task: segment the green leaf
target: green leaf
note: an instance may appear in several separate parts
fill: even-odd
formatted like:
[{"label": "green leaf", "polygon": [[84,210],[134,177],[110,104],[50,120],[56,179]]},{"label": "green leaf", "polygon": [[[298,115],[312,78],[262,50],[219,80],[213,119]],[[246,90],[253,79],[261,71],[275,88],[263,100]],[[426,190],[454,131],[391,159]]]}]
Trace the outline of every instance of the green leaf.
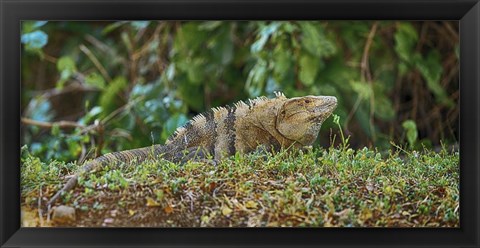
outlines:
[{"label": "green leaf", "polygon": [[213,52],[215,61],[220,61],[221,65],[226,65],[230,63],[233,59],[234,55],[234,46],[230,31],[230,29],[226,28],[222,28],[220,33],[216,36],[215,37],[214,42],[214,46],[210,48]]},{"label": "green leaf", "polygon": [[315,25],[311,22],[300,22],[300,26],[302,31],[302,45],[305,50],[311,53],[311,55],[322,57],[328,57],[336,53],[336,47],[334,43],[328,39],[324,33],[324,28],[320,25]]},{"label": "green leaf", "polygon": [[127,21],[119,21],[112,23],[107,26],[102,30],[102,34],[105,35],[113,31],[123,25],[127,23]]},{"label": "green leaf", "polygon": [[204,30],[211,31],[221,26],[222,26],[223,21],[204,21],[199,27],[200,30]]},{"label": "green leaf", "polygon": [[418,136],[418,133],[416,123],[412,120],[407,120],[402,123],[402,127],[405,129],[406,133],[407,140],[410,146],[410,148],[413,148],[414,145],[417,140]]},{"label": "green leaf", "polygon": [[177,36],[175,37],[174,48],[175,52],[186,54],[189,54],[190,51],[199,51],[208,34],[207,30],[201,30],[199,27],[199,23],[195,22],[189,22],[180,26],[179,30],[177,32]]},{"label": "green leaf", "polygon": [[77,72],[77,69],[74,61],[71,57],[67,56],[63,56],[57,60],[57,69],[60,73],[60,78],[58,82],[57,81],[57,86],[58,88],[62,88],[64,83],[73,75]]},{"label": "green leaf", "polygon": [[108,85],[107,87],[102,93],[99,101],[102,108],[104,110],[102,114],[102,118],[111,113],[117,105],[116,104],[118,98],[118,94],[120,94],[123,89],[127,86],[127,82],[125,78],[123,77],[117,77],[111,81]]},{"label": "green leaf", "polygon": [[126,31],[125,31],[121,33],[121,37],[122,41],[129,52],[133,51],[133,46],[132,41],[129,35]]},{"label": "green leaf", "polygon": [[391,100],[383,95],[379,95],[375,100],[374,110],[375,116],[379,117],[381,119],[388,121],[388,120],[392,120],[395,116],[395,111],[392,104]]},{"label": "green leaf", "polygon": [[414,50],[418,39],[418,35],[416,30],[411,23],[405,22],[400,22],[397,27],[397,30],[394,36],[395,44],[395,50],[400,59],[408,62],[412,62],[414,53]]},{"label": "green leaf", "polygon": [[308,86],[309,86],[313,85],[315,81],[316,76],[319,70],[320,64],[320,58],[314,57],[310,55],[306,54],[305,54],[300,57],[299,66],[299,78],[302,83]]},{"label": "green leaf", "polygon": [[273,65],[273,72],[275,77],[279,80],[283,80],[290,71],[292,71],[292,55],[291,51],[287,48],[279,44],[275,47],[273,55],[274,64]]},{"label": "green leaf", "polygon": [[407,63],[403,61],[400,61],[397,66],[398,71],[400,76],[405,76],[409,71],[409,67]]},{"label": "green leaf", "polygon": [[266,62],[262,60],[258,60],[254,67],[250,70],[245,87],[250,97],[255,97],[260,96],[263,91],[266,82],[267,74],[267,62]]},{"label": "green leaf", "polygon": [[101,107],[100,106],[96,106],[91,109],[91,110],[87,112],[85,116],[80,119],[79,122],[80,124],[84,124],[85,125],[89,123],[97,116],[103,111]]},{"label": "green leaf", "polygon": [[87,85],[102,89],[106,88],[105,87],[105,81],[103,77],[99,74],[95,72],[91,72],[93,73],[88,74],[85,79],[85,82]]},{"label": "green leaf", "polygon": [[273,22],[261,28],[260,32],[259,33],[258,38],[251,46],[251,52],[254,54],[258,53],[263,50],[263,48],[271,35],[279,29],[280,23],[278,22]]},{"label": "green leaf", "polygon": [[369,83],[365,82],[353,81],[350,83],[352,90],[359,94],[359,98],[360,97],[365,100],[370,98],[372,95],[372,89]]},{"label": "green leaf", "polygon": [[416,61],[416,66],[425,80],[430,91],[432,91],[438,101],[453,107],[453,102],[447,96],[445,89],[440,85],[440,81],[443,70],[441,63],[441,55],[435,50],[431,50],[425,59]]},{"label": "green leaf", "polygon": [[54,136],[59,136],[61,132],[60,128],[58,124],[54,124],[51,129],[51,134]]},{"label": "green leaf", "polygon": [[88,137],[88,135],[82,136],[73,135],[71,136],[70,136],[65,140],[68,147],[69,153],[73,156],[77,156],[81,153],[82,149],[81,143],[83,138],[86,137]]},{"label": "green leaf", "polygon": [[200,58],[197,58],[190,62],[191,63],[186,64],[187,76],[190,82],[191,82],[196,85],[201,85],[199,84],[205,83],[205,79],[206,75],[205,76],[204,60]]}]

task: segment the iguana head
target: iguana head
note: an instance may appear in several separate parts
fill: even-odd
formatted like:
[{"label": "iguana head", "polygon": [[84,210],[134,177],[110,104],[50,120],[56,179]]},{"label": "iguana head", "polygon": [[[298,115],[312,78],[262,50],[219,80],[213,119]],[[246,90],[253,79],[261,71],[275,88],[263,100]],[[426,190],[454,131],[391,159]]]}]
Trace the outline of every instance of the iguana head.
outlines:
[{"label": "iguana head", "polygon": [[276,126],[277,129],[284,137],[298,142],[305,146],[311,145],[317,138],[321,125],[325,119],[329,117],[337,106],[337,99],[332,96],[306,96],[302,97],[298,97],[287,99],[279,110],[277,115]]}]

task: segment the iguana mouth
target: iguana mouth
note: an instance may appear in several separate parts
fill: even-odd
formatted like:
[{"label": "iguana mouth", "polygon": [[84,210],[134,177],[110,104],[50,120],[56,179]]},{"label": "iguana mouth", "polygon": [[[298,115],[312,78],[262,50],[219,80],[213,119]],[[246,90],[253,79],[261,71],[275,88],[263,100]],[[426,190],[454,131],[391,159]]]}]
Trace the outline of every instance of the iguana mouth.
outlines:
[{"label": "iguana mouth", "polygon": [[328,109],[331,109],[332,113],[333,111],[337,106],[337,101],[336,97],[330,96],[324,96],[324,99],[325,103],[324,107]]},{"label": "iguana mouth", "polygon": [[337,101],[335,97],[327,97],[324,104],[318,108],[313,111],[313,115],[311,119],[309,120],[316,122],[322,122],[330,116],[336,108],[337,106]]}]

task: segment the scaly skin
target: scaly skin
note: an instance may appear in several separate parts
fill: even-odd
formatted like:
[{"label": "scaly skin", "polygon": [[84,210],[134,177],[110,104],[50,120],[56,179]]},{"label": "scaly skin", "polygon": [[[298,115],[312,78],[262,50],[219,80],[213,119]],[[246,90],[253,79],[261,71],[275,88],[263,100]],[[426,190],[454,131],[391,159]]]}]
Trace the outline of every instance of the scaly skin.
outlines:
[{"label": "scaly skin", "polygon": [[186,124],[178,129],[167,141],[165,145],[158,145],[106,154],[86,163],[48,202],[47,206],[52,205],[63,193],[72,189],[77,183],[79,176],[108,165],[116,165],[122,163],[140,163],[148,159],[155,159],[159,156],[167,160],[175,162],[185,162],[189,160],[198,160],[203,161],[208,158],[212,158],[217,162],[238,152],[244,154],[252,152],[260,148],[271,148],[275,151],[288,147],[299,148],[312,145],[318,136],[320,128],[325,119],[329,117],[337,105],[337,98],[330,96],[310,96],[287,98],[281,93],[276,93],[276,97],[271,99],[264,97],[260,97],[253,100],[249,100],[248,104],[241,101],[232,106],[215,108],[208,112],[196,116]]}]

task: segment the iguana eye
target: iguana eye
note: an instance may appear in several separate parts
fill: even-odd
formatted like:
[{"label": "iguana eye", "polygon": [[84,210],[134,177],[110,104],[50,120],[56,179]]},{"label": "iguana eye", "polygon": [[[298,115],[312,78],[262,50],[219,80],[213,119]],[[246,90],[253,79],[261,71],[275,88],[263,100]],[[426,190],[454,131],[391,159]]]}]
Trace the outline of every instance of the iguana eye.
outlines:
[{"label": "iguana eye", "polygon": [[309,102],[310,104],[311,100],[307,99],[303,101],[308,104]]}]

